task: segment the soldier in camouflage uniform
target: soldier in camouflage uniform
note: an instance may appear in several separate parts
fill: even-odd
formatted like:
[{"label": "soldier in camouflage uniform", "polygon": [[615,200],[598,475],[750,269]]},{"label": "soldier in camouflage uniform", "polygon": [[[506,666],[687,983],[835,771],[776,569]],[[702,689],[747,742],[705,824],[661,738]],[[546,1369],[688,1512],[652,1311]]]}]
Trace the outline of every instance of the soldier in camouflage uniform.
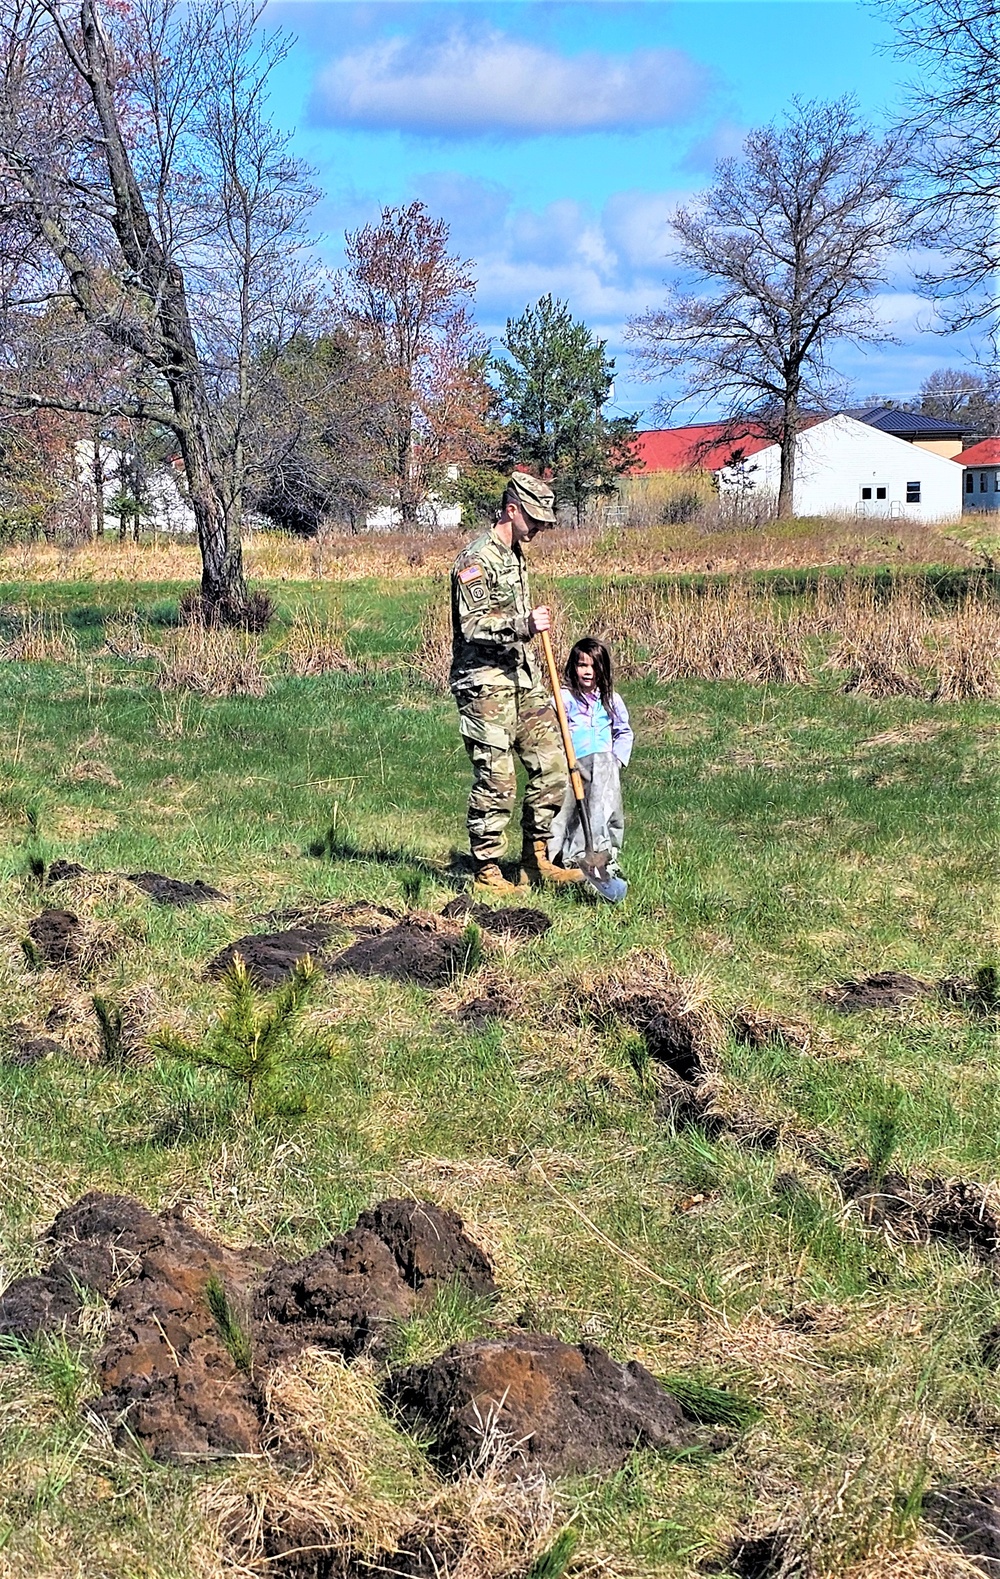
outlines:
[{"label": "soldier in camouflage uniform", "polygon": [[551,864],[546,845],[554,816],[561,806],[569,775],[552,701],[541,680],[531,641],[538,632],[550,628],[547,607],[532,608],[521,544],[555,521],[554,496],[549,486],[526,472],[515,471],[505,491],[497,524],[468,545],[456,559],[451,578],[453,649],[450,683],[460,714],[460,731],[474,771],[467,820],[477,883],[498,892],[515,892],[498,865],[516,793],[515,752],[528,772],[522,812],[522,865],[530,881],[581,882],[583,873]]}]

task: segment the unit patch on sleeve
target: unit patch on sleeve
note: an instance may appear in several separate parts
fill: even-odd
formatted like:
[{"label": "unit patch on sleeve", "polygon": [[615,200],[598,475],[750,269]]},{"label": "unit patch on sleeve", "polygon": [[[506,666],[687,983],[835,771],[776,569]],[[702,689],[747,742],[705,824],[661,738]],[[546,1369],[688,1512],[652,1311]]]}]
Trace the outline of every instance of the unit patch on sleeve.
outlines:
[{"label": "unit patch on sleeve", "polygon": [[468,593],[473,602],[477,602],[487,601],[487,589],[481,580],[469,587]]},{"label": "unit patch on sleeve", "polygon": [[482,572],[481,567],[477,564],[471,564],[458,572],[458,579],[461,583],[466,584],[482,578]]}]

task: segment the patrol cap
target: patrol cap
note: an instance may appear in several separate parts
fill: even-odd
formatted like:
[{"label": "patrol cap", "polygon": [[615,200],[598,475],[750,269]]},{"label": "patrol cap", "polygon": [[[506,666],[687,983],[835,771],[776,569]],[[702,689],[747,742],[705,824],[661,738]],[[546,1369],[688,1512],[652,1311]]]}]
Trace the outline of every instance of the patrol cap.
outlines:
[{"label": "patrol cap", "polygon": [[509,479],[508,490],[514,497],[526,515],[537,521],[552,524],[556,523],[553,491],[547,483],[522,470],[515,470]]}]

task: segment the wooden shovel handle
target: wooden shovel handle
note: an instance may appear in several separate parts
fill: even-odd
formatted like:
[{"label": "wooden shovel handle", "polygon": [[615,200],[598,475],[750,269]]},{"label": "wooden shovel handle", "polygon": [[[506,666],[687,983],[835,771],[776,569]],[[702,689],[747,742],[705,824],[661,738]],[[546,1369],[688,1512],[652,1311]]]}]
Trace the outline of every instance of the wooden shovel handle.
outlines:
[{"label": "wooden shovel handle", "polygon": [[584,801],[583,785],[578,768],[567,718],[561,694],[560,680],[556,666],[549,632],[544,630],[539,633],[548,674],[550,688],[552,692],[574,797],[581,805]]}]

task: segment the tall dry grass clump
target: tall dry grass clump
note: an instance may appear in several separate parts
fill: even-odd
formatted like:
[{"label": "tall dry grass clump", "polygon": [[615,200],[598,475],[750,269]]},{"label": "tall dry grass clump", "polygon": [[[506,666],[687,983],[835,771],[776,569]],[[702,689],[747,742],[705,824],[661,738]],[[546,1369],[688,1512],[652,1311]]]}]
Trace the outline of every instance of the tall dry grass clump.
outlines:
[{"label": "tall dry grass clump", "polygon": [[75,634],[66,627],[61,615],[47,616],[41,611],[22,609],[13,612],[20,625],[9,638],[0,644],[0,660],[11,661],[75,663],[79,655]]},{"label": "tall dry grass clump", "polygon": [[772,596],[742,577],[723,585],[710,585],[702,589],[645,587],[607,589],[595,628],[615,654],[619,671],[626,678],[652,673],[661,681],[690,678],[750,681],[754,683],[808,683],[809,673],[805,658],[803,622],[786,614]]},{"label": "tall dry grass clump", "polygon": [[312,677],[335,673],[353,673],[357,666],[346,650],[343,625],[333,617],[322,619],[308,612],[297,616],[290,632],[282,646],[280,656],[283,669],[296,677]]},{"label": "tall dry grass clump", "polygon": [[[421,621],[417,648],[408,661],[408,668],[421,682],[440,692],[447,691],[452,657],[452,634],[449,584],[442,578],[436,578],[432,598],[425,608]],[[554,585],[539,579],[533,587],[533,601],[536,606],[545,604],[549,607],[552,622],[551,635],[557,662],[560,666],[578,632],[574,630],[575,618]],[[541,654],[535,643],[537,660],[541,668]],[[548,679],[542,674],[543,685]]]},{"label": "tall dry grass clump", "polygon": [[953,619],[949,621],[937,654],[937,681],[934,698],[947,701],[971,699],[995,700],[1000,697],[1000,607],[993,598],[970,593],[963,601]]},{"label": "tall dry grass clump", "polygon": [[158,652],[157,686],[165,690],[182,690],[213,697],[251,696],[260,697],[266,694],[270,684],[263,668],[259,638],[252,635],[226,628],[211,628],[193,622],[170,635]]},{"label": "tall dry grass clump", "polygon": [[836,623],[841,638],[828,661],[828,668],[849,671],[841,689],[847,693],[861,693],[879,697],[905,696],[924,697],[928,693],[918,673],[928,665],[927,640],[930,627],[930,617],[919,589],[909,583],[896,583],[886,596],[868,578],[845,581]]}]

